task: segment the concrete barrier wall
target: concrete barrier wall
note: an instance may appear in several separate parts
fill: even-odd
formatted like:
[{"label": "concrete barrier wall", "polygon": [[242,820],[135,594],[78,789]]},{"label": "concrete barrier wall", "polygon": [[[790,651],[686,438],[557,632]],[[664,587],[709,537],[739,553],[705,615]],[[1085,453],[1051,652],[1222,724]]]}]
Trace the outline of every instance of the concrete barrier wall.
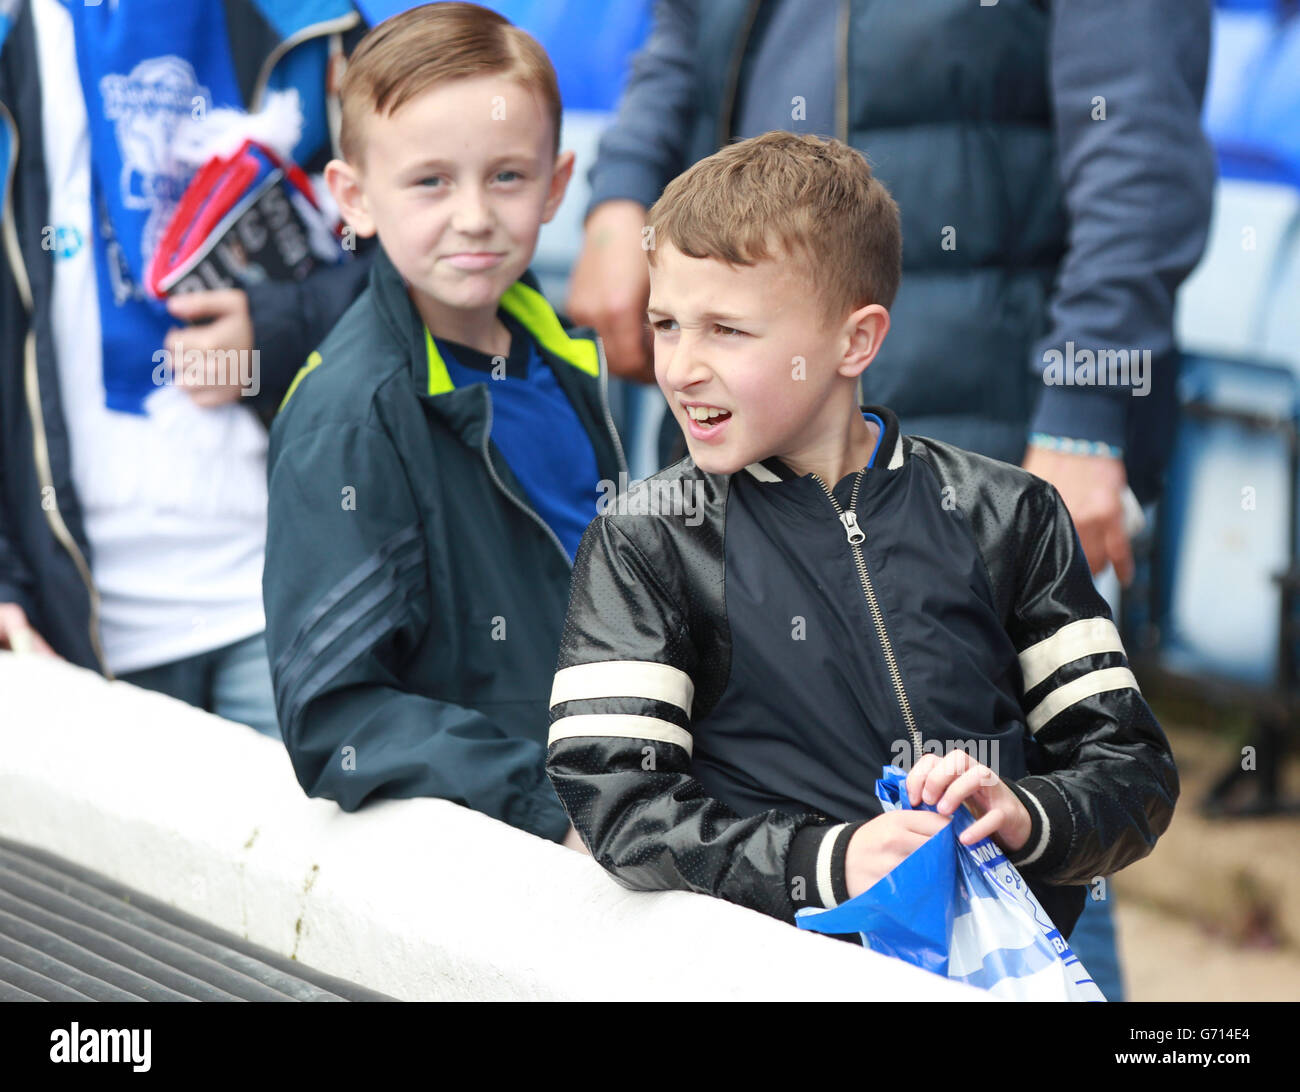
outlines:
[{"label": "concrete barrier wall", "polygon": [[881,956],[812,934],[720,900],[681,892],[637,893],[623,890],[592,860],[450,803],[428,799],[377,802],[351,814],[301,793],[282,744],[173,700],[41,657],[0,652],[0,834],[54,852],[305,964],[403,999],[520,1000],[986,999],[987,995]]}]

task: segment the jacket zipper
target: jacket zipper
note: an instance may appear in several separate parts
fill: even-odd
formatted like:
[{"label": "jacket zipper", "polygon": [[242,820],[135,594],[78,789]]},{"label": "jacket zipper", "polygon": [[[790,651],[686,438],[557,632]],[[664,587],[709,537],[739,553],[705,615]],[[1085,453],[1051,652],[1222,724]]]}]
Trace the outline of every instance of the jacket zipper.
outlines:
[{"label": "jacket zipper", "polygon": [[[573,562],[554,531],[531,506],[526,505],[507,488],[497,472],[490,456],[489,445],[493,416],[493,404],[489,393],[486,399],[487,408],[485,429],[481,453],[493,481],[503,494],[544,531],[560,552],[567,566],[572,570]],[[598,351],[600,390],[603,417],[614,445],[620,470],[626,472],[626,461],[619,437],[613,423],[606,395],[606,369],[603,345],[597,336],[596,341]],[[480,384],[486,392],[486,384]]]},{"label": "jacket zipper", "polygon": [[836,132],[839,140],[848,143],[848,34],[850,19],[851,0],[842,0],[837,26],[836,61]]},{"label": "jacket zipper", "polygon": [[751,0],[742,30],[737,38],[727,76],[723,99],[722,109],[719,114],[716,147],[721,148],[731,140],[731,127],[740,73],[747,43],[761,5],[761,0]]},{"label": "jacket zipper", "polygon": [[918,761],[922,753],[922,740],[903,683],[895,654],[885,626],[883,613],[871,582],[861,544],[865,541],[865,533],[860,527],[854,510],[863,472],[859,471],[856,476],[848,510],[843,509],[823,479],[816,474],[812,475],[823,489],[836,512],[854,556],[860,580],[881,645],[903,719],[914,747],[914,761]]},{"label": "jacket zipper", "polygon": [[[851,0],[842,0],[837,22],[835,127],[838,140],[848,143],[848,34],[851,11]],[[719,117],[716,144],[719,149],[731,140],[731,126],[740,73],[746,46],[762,0],[753,0],[747,14],[745,23],[732,56],[723,98],[723,108]]]},{"label": "jacket zipper", "polygon": [[[21,301],[30,319],[24,345],[24,385],[28,413],[32,423],[34,456],[46,519],[54,536],[70,556],[86,588],[89,603],[88,636],[102,673],[110,680],[114,677],[108,669],[103,653],[99,632],[100,599],[88,563],[67,526],[59,509],[57,492],[54,488],[42,408],[37,367],[35,329],[29,325],[34,312],[34,304],[14,220],[11,197],[13,172],[19,153],[19,136],[11,112],[0,102],[0,111],[10,134],[10,156],[4,184],[3,230],[5,246]],[[48,508],[44,502],[47,496],[51,500]]]},{"label": "jacket zipper", "polygon": [[598,354],[599,390],[604,421],[614,445],[619,471],[628,472],[625,454],[609,408],[607,393],[608,371],[602,340],[598,335],[594,335]]},{"label": "jacket zipper", "polygon": [[481,449],[481,453],[492,480],[505,496],[543,530],[559,551],[567,567],[572,569],[573,563],[553,529],[529,506],[525,504],[509,490],[499,476],[491,459],[489,447],[493,417],[493,404],[485,384],[476,384],[484,389],[486,406],[486,422]]}]

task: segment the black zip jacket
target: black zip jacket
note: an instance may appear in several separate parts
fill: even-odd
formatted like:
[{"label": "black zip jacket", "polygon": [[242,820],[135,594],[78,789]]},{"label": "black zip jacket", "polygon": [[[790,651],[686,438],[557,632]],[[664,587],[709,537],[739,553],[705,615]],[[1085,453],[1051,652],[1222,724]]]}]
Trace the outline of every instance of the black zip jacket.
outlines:
[{"label": "black zip jacket", "polygon": [[[282,734],[299,781],[308,795],[332,799],[349,812],[373,798],[430,796],[451,800],[545,838],[560,840],[569,823],[544,771],[547,703],[571,575],[570,555],[532,505],[492,440],[489,383],[453,388],[440,358],[427,355],[424,327],[398,272],[379,246],[367,289],[340,320],[291,387],[271,432],[267,553],[263,580],[268,649]],[[529,332],[590,437],[600,478],[615,483],[627,468],[606,402],[602,347],[589,331],[567,330],[527,275],[507,292],[501,304]],[[593,512],[601,488],[592,481]]]},{"label": "black zip jacket", "polygon": [[1137,688],[1104,599],[1096,591],[1067,510],[1051,485],[1017,468],[922,437],[901,437],[892,411],[873,407],[886,425],[876,464],[844,478],[832,492],[814,475],[797,476],[775,457],[725,477],[702,472],[687,458],[632,488],[616,510],[595,519],[580,545],[552,696],[548,772],[573,822],[596,858],[621,884],[636,889],[678,888],[708,893],[789,921],[801,906],[834,906],[846,899],[845,853],[856,826],[882,813],[873,788],[883,766],[959,740],[1017,793],[1032,818],[1029,842],[1009,856],[1065,936],[1081,912],[1087,883],[1146,856],[1170,821],[1180,787],[1167,740]]}]

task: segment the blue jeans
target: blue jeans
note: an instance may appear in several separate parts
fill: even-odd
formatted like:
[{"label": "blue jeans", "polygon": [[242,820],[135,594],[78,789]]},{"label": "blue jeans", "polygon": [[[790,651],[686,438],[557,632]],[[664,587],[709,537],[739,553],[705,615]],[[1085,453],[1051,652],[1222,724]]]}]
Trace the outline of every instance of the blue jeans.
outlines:
[{"label": "blue jeans", "polygon": [[1083,911],[1067,941],[1109,1003],[1125,1001],[1122,973],[1117,950],[1113,911],[1114,897],[1113,889],[1108,878],[1105,899],[1093,900],[1092,887],[1088,888]]},{"label": "blue jeans", "polygon": [[[1122,973],[1117,949],[1113,910],[1115,897],[1112,885],[1108,877],[1105,899],[1094,900],[1089,886],[1083,913],[1067,941],[1108,1001],[1119,1002],[1125,1000]],[[1095,578],[1097,590],[1107,602],[1114,616],[1118,618],[1121,592],[1119,582],[1112,569],[1108,568]]]},{"label": "blue jeans", "polygon": [[122,680],[143,688],[161,692],[227,719],[247,725],[275,739],[281,739],[264,635],[259,634],[223,647],[170,663],[119,676]]}]

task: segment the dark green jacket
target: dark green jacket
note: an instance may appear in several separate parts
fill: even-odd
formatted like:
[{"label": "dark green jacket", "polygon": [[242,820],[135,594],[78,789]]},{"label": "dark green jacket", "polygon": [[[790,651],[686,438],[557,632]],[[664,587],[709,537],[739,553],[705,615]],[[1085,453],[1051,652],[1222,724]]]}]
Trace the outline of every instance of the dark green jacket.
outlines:
[{"label": "dark green jacket", "polygon": [[[268,646],[282,731],[298,779],[308,795],[331,798],[349,812],[371,798],[429,796],[452,800],[549,839],[561,839],[569,823],[543,771],[550,694],[572,567],[559,540],[536,512],[490,438],[491,412],[488,383],[453,389],[440,359],[427,357],[424,327],[395,268],[380,249],[368,286],[295,379],[271,431],[269,520],[264,586]],[[527,278],[510,288],[501,302],[532,334],[591,437],[601,478],[615,483],[627,466],[607,408],[603,353],[595,337],[567,329]],[[538,422],[538,443],[545,442],[547,422]],[[601,489],[592,481],[593,517]]]}]

